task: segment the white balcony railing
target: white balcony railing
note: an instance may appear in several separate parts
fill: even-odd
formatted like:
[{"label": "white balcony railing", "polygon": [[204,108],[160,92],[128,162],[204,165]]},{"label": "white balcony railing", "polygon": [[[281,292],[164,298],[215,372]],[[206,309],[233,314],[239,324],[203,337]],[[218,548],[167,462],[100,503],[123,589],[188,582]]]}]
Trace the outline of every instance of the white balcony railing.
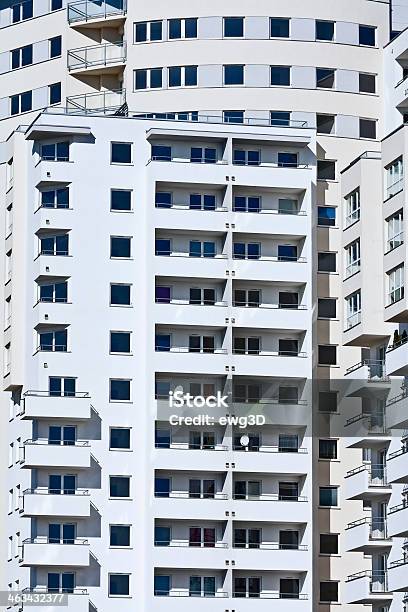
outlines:
[{"label": "white balcony railing", "polygon": [[123,16],[126,14],[127,4],[127,0],[79,0],[68,4],[67,10],[68,22],[71,24],[91,20],[104,20],[110,18]]},{"label": "white balcony railing", "polygon": [[360,323],[361,323],[361,310],[359,311],[354,313],[346,317],[346,330],[348,330],[354,327]]},{"label": "white balcony railing", "polygon": [[119,90],[109,90],[67,97],[67,113],[73,113],[78,112],[82,114],[117,114],[126,102],[126,93],[124,89]]}]

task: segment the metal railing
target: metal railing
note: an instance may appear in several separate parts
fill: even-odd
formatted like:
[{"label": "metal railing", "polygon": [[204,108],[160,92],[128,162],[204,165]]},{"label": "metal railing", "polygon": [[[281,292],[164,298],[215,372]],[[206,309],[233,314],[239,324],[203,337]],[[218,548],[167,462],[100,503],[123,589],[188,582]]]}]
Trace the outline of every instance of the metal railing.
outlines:
[{"label": "metal railing", "polygon": [[126,89],[121,89],[119,90],[110,90],[83,94],[67,97],[67,113],[71,115],[71,111],[77,112],[80,114],[101,114],[114,113],[120,110],[126,102]]},{"label": "metal railing", "polygon": [[255,591],[234,591],[232,595],[235,598],[248,598],[255,599],[253,598],[264,599],[279,599],[302,600],[307,600],[309,595],[295,592],[291,593],[277,592],[278,593]]},{"label": "metal railing", "polygon": [[292,357],[307,358],[307,352],[285,350],[279,351],[247,350],[247,351],[236,349],[232,350],[232,354],[236,355],[255,356],[282,357]]},{"label": "metal railing", "polygon": [[23,544],[46,544],[69,545],[84,545],[89,546],[89,541],[85,538],[77,538],[79,537],[71,538],[65,538],[67,539],[61,538],[58,542],[56,538],[52,538],[45,536],[38,536],[35,538],[27,538],[23,540]]},{"label": "metal railing", "polygon": [[158,547],[195,548],[228,548],[228,543],[222,542],[200,541],[178,540],[155,540],[154,545]]},{"label": "metal railing", "polygon": [[345,273],[345,279],[347,279],[361,270],[361,260],[359,259],[352,262],[346,266]]},{"label": "metal railing", "polygon": [[172,450],[195,450],[218,451],[228,451],[229,447],[225,445],[213,444],[215,445],[207,444],[192,444],[187,441],[185,442],[168,442],[170,443],[162,442],[164,443],[156,442],[155,444],[155,448],[167,449]]},{"label": "metal railing", "polygon": [[346,370],[345,375],[351,374],[361,368],[368,367],[368,375],[367,377],[368,381],[375,379],[376,381],[381,380],[385,382],[389,382],[389,378],[385,372],[385,361],[383,360],[364,359],[360,362],[352,366]]},{"label": "metal railing", "polygon": [[35,445],[42,446],[59,446],[82,447],[89,447],[90,445],[89,441],[68,440],[64,440],[58,439],[59,440],[41,439],[28,439],[23,442],[23,446]]},{"label": "metal railing", "polygon": [[219,348],[204,348],[196,349],[188,347],[183,346],[169,347],[163,347],[159,345],[155,346],[155,352],[178,353],[187,353],[192,354],[190,353],[203,354],[227,354],[227,349]]},{"label": "metal railing", "polygon": [[158,298],[156,297],[154,302],[158,303],[178,305],[182,305],[205,306],[219,306],[224,307],[228,306],[228,302],[224,301],[220,301],[216,300],[213,302],[202,300],[203,301],[198,301],[186,299],[178,299],[170,298],[172,299],[162,298]]},{"label": "metal railing", "polygon": [[108,1],[104,0],[78,0],[80,1],[70,2],[67,7],[67,15],[69,24],[73,24],[79,22],[91,20],[106,19],[112,17],[124,16],[126,14],[127,6],[127,0],[112,0]]},{"label": "metal railing", "polygon": [[386,246],[387,250],[386,253],[387,253],[393,250],[404,243],[404,231],[401,231],[392,237],[387,240]]},{"label": "metal railing", "polygon": [[359,473],[366,471],[368,472],[368,479],[369,485],[378,486],[388,486],[386,472],[386,467],[382,464],[372,464],[370,465],[364,464],[360,466],[351,470],[346,473],[345,478],[351,477]]},{"label": "metal railing", "polygon": [[383,540],[388,539],[387,530],[387,524],[385,519],[373,519],[369,517],[366,517],[359,520],[354,521],[350,523],[346,526],[346,531],[362,525],[368,525],[370,530],[369,535],[370,539],[377,540]]},{"label": "metal railing", "polygon": [[154,596],[167,597],[191,597],[198,598],[196,597],[209,598],[228,598],[228,592],[216,591],[197,591],[185,589],[186,590],[176,589],[166,590],[154,589]]},{"label": "metal railing", "polygon": [[159,491],[155,491],[155,498],[166,498],[189,499],[201,499],[212,500],[228,500],[228,494],[218,492],[214,493],[191,493],[188,491],[171,491],[167,492]]},{"label": "metal railing", "polygon": [[[292,399],[266,398],[234,397],[231,401],[231,406],[238,408],[240,405],[245,404],[259,406],[277,405],[290,406],[308,406],[308,400],[298,399]],[[155,394],[155,400],[169,400],[169,395],[161,394]]]},{"label": "metal railing", "polygon": [[155,250],[155,256],[179,257],[180,258],[203,259],[227,259],[229,255],[222,253],[211,255],[201,253],[200,255],[195,253],[192,255],[187,252],[179,252],[164,250]]},{"label": "metal railing", "polygon": [[360,207],[356,209],[355,209],[347,215],[346,214],[345,221],[345,228],[347,228],[352,225],[356,222],[360,220]]},{"label": "metal railing", "polygon": [[77,488],[75,489],[69,489],[70,493],[64,493],[64,487],[62,486],[60,490],[56,493],[50,492],[58,489],[40,488],[28,488],[23,491],[23,496],[28,495],[66,495],[85,496],[89,496],[90,494],[88,489]]},{"label": "metal railing", "polygon": [[54,393],[56,392],[33,390],[27,390],[22,396],[29,397],[33,396],[36,397],[68,397],[81,398],[90,397],[89,392],[82,392],[66,393],[62,392],[59,394]]},{"label": "metal railing", "polygon": [[268,493],[262,493],[258,495],[251,495],[243,493],[242,494],[238,493],[239,494],[234,493],[232,498],[236,500],[253,501],[271,501],[275,502],[286,501],[291,503],[296,502],[307,502],[308,500],[307,496],[297,495],[276,494]]},{"label": "metal railing", "polygon": [[403,189],[404,185],[404,177],[400,176],[395,182],[391,184],[386,187],[386,199],[387,199],[395,195]]},{"label": "metal railing", "polygon": [[352,581],[364,578],[368,578],[370,582],[369,587],[370,592],[374,593],[379,592],[388,592],[388,579],[386,571],[379,571],[366,570],[347,576],[346,582],[352,582]]},{"label": "metal railing", "polygon": [[346,321],[346,331],[347,331],[351,329],[360,323],[361,323],[361,310],[351,315],[347,316]]},{"label": "metal railing", "polygon": [[127,54],[125,42],[117,42],[78,48],[69,50],[67,57],[68,71],[82,70],[102,66],[109,66],[113,64],[125,63]]},{"label": "metal railing", "polygon": [[404,510],[408,509],[408,498],[406,501],[402,502],[402,503],[391,507],[387,509],[387,513],[388,515]]}]

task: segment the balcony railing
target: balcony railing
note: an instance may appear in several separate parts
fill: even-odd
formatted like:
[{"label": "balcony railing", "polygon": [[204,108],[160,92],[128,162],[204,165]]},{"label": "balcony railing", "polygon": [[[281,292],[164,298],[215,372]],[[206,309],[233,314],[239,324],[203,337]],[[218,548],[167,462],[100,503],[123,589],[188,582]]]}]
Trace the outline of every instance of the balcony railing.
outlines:
[{"label": "balcony railing", "polygon": [[356,222],[360,220],[360,208],[357,208],[349,213],[346,217],[345,220],[345,228],[346,228],[352,225]]},{"label": "balcony railing", "polygon": [[387,515],[388,515],[404,510],[408,508],[408,499],[407,499],[400,504],[393,506],[387,509]]},{"label": "balcony railing", "polygon": [[236,500],[257,501],[269,501],[278,502],[282,501],[293,502],[307,502],[308,500],[307,496],[297,495],[264,493],[257,495],[253,495],[242,493],[235,494],[235,492],[232,497]]},{"label": "balcony railing", "polygon": [[302,600],[308,600],[308,594],[301,594],[296,592],[288,593],[278,592],[276,593],[272,592],[250,591],[234,591],[232,596],[235,598],[268,599],[279,599]]},{"label": "balcony railing", "polygon": [[66,539],[62,538],[58,541],[54,538],[50,538],[45,536],[38,536],[34,538],[28,538],[23,540],[23,544],[42,544],[65,545],[83,545],[88,546],[90,541],[85,538],[70,538]]},{"label": "balcony railing", "polygon": [[155,491],[155,498],[161,498],[190,499],[223,500],[228,500],[228,494],[218,492],[214,493],[191,493],[188,491],[170,491],[165,493],[162,491]]},{"label": "balcony railing", "polygon": [[408,446],[403,446],[398,450],[392,453],[387,457],[387,461],[389,461],[395,458],[403,455],[408,453]]},{"label": "balcony railing", "polygon": [[225,445],[215,444],[192,444],[187,441],[185,442],[168,442],[170,443],[162,442],[155,442],[155,448],[163,449],[178,450],[195,450],[218,451],[228,451],[229,447]]},{"label": "balcony railing", "polygon": [[370,580],[370,586],[369,584],[370,593],[388,592],[388,583],[387,572],[383,571],[377,571],[365,570],[348,576],[347,575],[346,582],[352,582],[352,581],[368,577]]},{"label": "balcony railing", "polygon": [[219,300],[213,302],[209,300],[198,301],[185,299],[179,299],[171,298],[171,299],[156,297],[155,302],[161,304],[185,305],[200,306],[220,306],[224,307],[228,306],[228,302],[224,301],[217,301]]},{"label": "balcony railing", "polygon": [[82,70],[104,66],[108,66],[116,64],[124,64],[126,60],[126,42],[118,42],[116,43],[109,43],[73,49],[68,51],[68,56],[67,58],[69,71]]},{"label": "balcony railing", "polygon": [[23,491],[23,496],[26,495],[66,495],[85,496],[89,496],[90,494],[88,489],[79,488],[71,489],[67,489],[63,487],[61,489],[37,488],[28,488]]},{"label": "balcony railing", "polygon": [[346,266],[345,273],[345,279],[346,279],[352,276],[360,271],[361,267],[361,260],[359,259],[350,263]]},{"label": "balcony railing", "polygon": [[228,353],[227,349],[221,348],[206,348],[196,349],[188,347],[182,346],[178,346],[166,348],[162,346],[158,345],[154,347],[156,352],[184,353],[195,354],[193,353],[200,354],[226,354]]},{"label": "balcony railing", "polygon": [[227,592],[217,591],[213,592],[213,591],[206,592],[200,591],[193,591],[177,589],[167,590],[161,590],[155,589],[154,595],[160,597],[191,597],[195,598],[199,597],[204,598],[226,598],[229,596]]},{"label": "balcony railing", "polygon": [[359,520],[349,523],[346,528],[348,530],[368,523],[370,530],[369,537],[373,540],[384,540],[388,539],[387,531],[387,527],[386,520],[381,518],[377,519],[373,519],[366,517]]},{"label": "balcony railing", "polygon": [[82,447],[86,447],[90,446],[89,441],[67,440],[63,440],[57,439],[59,440],[39,439],[26,439],[23,444],[25,446],[31,445],[54,446],[61,446]]},{"label": "balcony railing", "polygon": [[90,93],[67,97],[67,108],[66,110],[68,114],[77,112],[80,114],[121,114],[121,109],[126,105],[126,91],[122,89],[120,90],[112,90],[102,91],[94,93]]},{"label": "balcony railing", "polygon": [[370,465],[364,464],[347,472],[345,478],[348,478],[353,476],[364,471],[368,471],[368,480],[369,484],[376,487],[381,486],[388,486],[386,474],[386,467],[382,464],[372,464]]},{"label": "balcony railing", "polygon": [[351,329],[357,325],[361,323],[361,311],[357,311],[359,312],[354,313],[351,315],[347,316],[346,321],[346,331],[350,330]]},{"label": "balcony railing", "polygon": [[402,231],[387,240],[386,247],[386,253],[390,252],[404,243],[404,232]]},{"label": "balcony railing", "polygon": [[290,544],[282,544],[278,542],[262,542],[256,543],[252,542],[251,543],[239,544],[235,543],[232,548],[239,549],[243,549],[270,550],[277,550],[304,551],[308,551],[308,545]]},{"label": "balcony railing", "polygon": [[222,542],[204,541],[200,541],[178,540],[174,539],[172,540],[155,540],[155,545],[156,547],[195,548],[228,548],[228,543]]},{"label": "balcony railing", "polygon": [[68,21],[72,25],[77,22],[123,16],[126,14],[127,6],[127,0],[78,0],[80,1],[70,2],[67,7]]},{"label": "balcony railing", "polygon": [[386,382],[389,381],[389,377],[386,375],[385,366],[385,361],[383,360],[364,359],[360,362],[352,366],[346,370],[345,375],[347,375],[357,371],[358,369],[366,367],[368,368],[368,374],[367,381],[376,381],[381,380]]},{"label": "balcony railing", "polygon": [[385,413],[381,412],[375,412],[371,413],[361,413],[347,420],[344,427],[348,427],[356,423],[360,422],[364,422],[364,426],[368,434],[378,435],[387,433],[386,423],[385,418]]},{"label": "balcony railing", "polygon": [[267,303],[246,301],[246,302],[241,301],[233,300],[232,304],[234,307],[249,308],[279,309],[292,310],[306,310],[307,306],[303,304],[276,303]]},{"label": "balcony railing", "polygon": [[395,195],[403,189],[404,185],[404,178],[403,176],[399,176],[394,182],[386,187],[386,191],[385,196],[386,199],[390,198]]}]

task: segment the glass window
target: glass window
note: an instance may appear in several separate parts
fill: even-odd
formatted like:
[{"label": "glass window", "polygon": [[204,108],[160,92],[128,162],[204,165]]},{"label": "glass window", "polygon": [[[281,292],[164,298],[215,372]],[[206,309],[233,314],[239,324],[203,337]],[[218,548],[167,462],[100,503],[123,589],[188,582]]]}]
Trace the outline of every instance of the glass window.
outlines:
[{"label": "glass window", "polygon": [[359,44],[366,46],[375,46],[376,42],[376,28],[372,26],[359,25]]},{"label": "glass window", "polygon": [[137,90],[146,89],[147,87],[147,70],[145,69],[139,69],[135,70],[135,89]]},{"label": "glass window", "polygon": [[109,574],[109,596],[129,596],[129,592],[130,574]]},{"label": "glass window", "polygon": [[130,449],[130,428],[110,428],[110,449]]},{"label": "glass window", "polygon": [[336,207],[326,206],[318,206],[318,225],[328,227],[336,225]]},{"label": "glass window", "polygon": [[110,209],[113,211],[131,211],[131,196],[132,192],[129,190],[124,190],[112,189],[111,192]]},{"label": "glass window", "polygon": [[[110,525],[110,546],[115,547],[130,547],[130,526],[126,525]],[[112,578],[112,574],[110,577]]]},{"label": "glass window", "polygon": [[336,272],[337,270],[336,256],[337,254],[333,252],[318,252],[318,272]]},{"label": "glass window", "polygon": [[198,22],[197,18],[187,18],[184,20],[185,28],[185,38],[197,38],[197,26]]},{"label": "glass window", "polygon": [[320,602],[338,602],[338,582],[332,581],[327,581],[323,582],[320,582]]},{"label": "glass window", "polygon": [[333,413],[338,411],[337,404],[337,392],[333,391],[319,391],[319,411],[324,412]]},{"label": "glass window", "polygon": [[244,33],[244,17],[224,17],[224,37],[243,37]]},{"label": "glass window", "polygon": [[147,39],[147,23],[145,22],[139,22],[135,24],[135,42],[145,42]]},{"label": "glass window", "polygon": [[317,160],[317,180],[335,180],[336,165],[336,161],[322,160]]},{"label": "glass window", "polygon": [[110,493],[110,497],[114,497],[127,498],[130,496],[130,476],[109,476]]},{"label": "glass window", "polygon": [[333,89],[335,85],[335,69],[320,68],[316,68],[316,87],[321,88],[328,88]]},{"label": "glass window", "polygon": [[346,330],[350,329],[361,322],[361,291],[359,290],[346,298]]},{"label": "glass window", "polygon": [[243,165],[258,166],[261,162],[261,158],[260,151],[254,150],[248,150],[234,149],[233,154],[233,165]]},{"label": "glass window", "polygon": [[172,151],[171,146],[163,145],[152,145],[152,160],[159,161],[171,161],[172,157]]},{"label": "glass window", "polygon": [[291,79],[291,68],[288,66],[271,66],[271,85],[284,86],[289,86]]},{"label": "glass window", "polygon": [[190,156],[190,161],[194,163],[217,163],[217,149],[213,148],[191,147]]},{"label": "glass window", "polygon": [[385,195],[385,199],[391,197],[403,189],[404,185],[403,159],[404,158],[400,157],[385,167],[386,179]]},{"label": "glass window", "polygon": [[270,116],[270,120],[271,126],[285,127],[290,125],[290,121],[291,113],[287,111],[271,111]]},{"label": "glass window", "polygon": [[319,489],[319,505],[325,507],[336,507],[338,504],[338,488],[335,486],[320,486]]},{"label": "glass window", "polygon": [[110,353],[130,353],[130,344],[131,332],[114,332],[110,331]]},{"label": "glass window", "polygon": [[111,284],[110,290],[111,294],[110,299],[110,305],[130,305],[131,285],[119,284]]},{"label": "glass window", "polygon": [[61,56],[62,52],[62,38],[61,36],[57,36],[50,39],[49,40],[49,48],[50,58],[58,57]]},{"label": "glass window", "polygon": [[376,139],[376,130],[377,122],[374,120],[363,119],[361,117],[359,120],[359,134],[360,138]]},{"label": "glass window", "polygon": [[270,36],[273,37],[285,38],[289,38],[289,29],[290,20],[287,18],[271,18],[270,23]]},{"label": "glass window", "polygon": [[239,85],[244,84],[244,65],[239,65],[234,64],[230,65],[224,65],[224,85]]},{"label": "glass window", "polygon": [[170,19],[168,23],[169,39],[180,39],[182,36],[182,19]]},{"label": "glass window", "polygon": [[325,41],[334,41],[334,21],[316,21],[315,29],[316,31],[316,40]]},{"label": "glass window", "polygon": [[63,5],[62,0],[51,0],[51,11],[55,11],[61,9]]},{"label": "glass window", "polygon": [[318,345],[318,361],[319,365],[336,365],[337,361],[337,345]]},{"label": "glass window", "polygon": [[111,142],[111,163],[130,164],[132,161],[132,143],[116,142]]},{"label": "glass window", "polygon": [[172,193],[170,192],[156,192],[155,197],[155,207],[158,208],[171,208],[172,206]]},{"label": "glass window", "polygon": [[116,379],[110,379],[110,401],[130,401],[130,388],[131,382],[130,380]]},{"label": "glass window", "polygon": [[235,123],[240,124],[244,123],[244,111],[238,111],[230,110],[228,111],[223,111],[223,121],[226,123]]},{"label": "glass window", "polygon": [[318,298],[318,318],[328,319],[332,318],[336,318],[337,314],[336,312],[337,308],[337,300],[333,298]]},{"label": "glass window", "polygon": [[338,540],[339,537],[338,534],[320,534],[320,554],[332,554],[337,555],[339,551]]},{"label": "glass window", "polygon": [[376,74],[359,73],[359,92],[364,93],[376,93]]},{"label": "glass window", "polygon": [[331,134],[335,133],[335,115],[317,114],[316,117],[316,121],[317,133],[322,134]]},{"label": "glass window", "polygon": [[168,596],[170,591],[170,586],[171,582],[170,577],[171,576],[157,575],[154,578],[154,596]]},{"label": "glass window", "polygon": [[345,228],[360,220],[360,192],[359,188],[350,193],[345,199],[346,203],[346,209]]},{"label": "glass window", "polygon": [[49,103],[50,105],[55,104],[57,104],[61,102],[61,83],[59,82],[60,83],[55,83],[50,85],[49,88]]},{"label": "glass window", "polygon": [[327,439],[319,439],[319,459],[329,459],[333,460],[337,459],[337,440]]},{"label": "glass window", "polygon": [[162,526],[155,526],[155,546],[168,546],[170,545],[171,537],[171,531],[170,527]]},{"label": "glass window", "polygon": [[388,279],[388,304],[392,304],[404,298],[404,264],[387,273]]},{"label": "glass window", "polygon": [[297,167],[298,165],[298,154],[296,153],[284,152],[278,152],[278,167]]},{"label": "glass window", "polygon": [[158,41],[162,40],[162,21],[153,21],[151,22],[150,23],[150,40],[153,41]]},{"label": "glass window", "polygon": [[168,239],[156,239],[155,244],[155,254],[157,255],[168,256],[172,253],[171,246],[171,241]]},{"label": "glass window", "polygon": [[345,279],[359,272],[361,268],[360,247],[360,239],[357,239],[348,245],[345,249]]},{"label": "glass window", "polygon": [[386,220],[386,230],[387,236],[386,249],[386,253],[394,249],[403,244],[404,240],[404,231],[403,212],[402,208]]},{"label": "glass window", "polygon": [[41,207],[46,208],[69,208],[69,187],[59,189],[43,191],[41,193]]},{"label": "glass window", "polygon": [[150,71],[150,88],[161,88],[162,86],[162,68],[152,68]]},{"label": "glass window", "polygon": [[131,258],[131,237],[125,237],[111,236],[110,243],[110,258]]}]

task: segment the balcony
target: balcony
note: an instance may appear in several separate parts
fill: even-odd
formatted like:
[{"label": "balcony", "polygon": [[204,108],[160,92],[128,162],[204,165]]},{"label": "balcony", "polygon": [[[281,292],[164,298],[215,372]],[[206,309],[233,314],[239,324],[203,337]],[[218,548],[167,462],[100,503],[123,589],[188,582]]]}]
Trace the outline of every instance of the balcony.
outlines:
[{"label": "balcony", "polygon": [[104,44],[72,49],[68,51],[68,69],[71,74],[75,75],[79,74],[94,75],[119,74],[124,68],[126,61],[126,43],[122,42],[111,44]]},{"label": "balcony", "polygon": [[243,355],[235,352],[230,359],[237,375],[254,376],[268,376],[273,372],[274,376],[286,379],[294,376],[305,379],[311,377],[311,365],[306,352],[294,352],[290,355],[289,351],[282,352],[264,351],[260,351],[259,354],[251,354]]},{"label": "balcony", "polygon": [[24,442],[23,450],[22,467],[28,469],[43,467],[65,467],[79,469],[89,468],[91,463],[91,454],[89,442],[85,441],[77,441],[73,443],[65,443],[63,442],[51,443],[46,439],[39,439],[35,440],[28,440]]},{"label": "balcony", "polygon": [[32,391],[30,390],[24,393],[21,415],[21,419],[54,419],[59,418],[73,420],[73,421],[90,419],[91,415],[91,411],[90,396],[86,393],[76,393],[72,396],[55,396],[51,395],[46,391]]},{"label": "balcony", "polygon": [[408,344],[407,340],[401,340],[388,349],[386,353],[386,369],[387,375],[392,376],[404,376],[408,375]]},{"label": "balcony", "polygon": [[356,397],[375,391],[383,391],[387,390],[390,384],[390,380],[385,371],[385,361],[366,359],[345,370],[345,379],[349,384],[347,396]]},{"label": "balcony", "polygon": [[184,325],[199,326],[213,326],[220,327],[225,326],[225,319],[227,312],[228,303],[224,301],[217,301],[213,304],[199,303],[201,304],[192,304],[188,299],[171,299],[170,301],[160,303],[157,299],[155,306],[155,320],[157,324],[178,325],[182,321]]},{"label": "balcony", "polygon": [[390,454],[387,458],[387,478],[389,483],[403,483],[408,484],[408,446],[406,443],[402,448],[397,451]]},{"label": "balcony", "polygon": [[374,572],[366,570],[347,577],[344,602],[348,604],[378,604],[388,602],[392,600],[392,594],[388,586],[387,572]]},{"label": "balcony", "polygon": [[76,538],[73,543],[50,543],[47,537],[36,537],[38,538],[24,540],[21,554],[20,565],[24,567],[35,566],[82,567],[89,567],[89,542],[82,538]]},{"label": "balcony", "polygon": [[387,402],[385,410],[386,410],[386,423],[388,429],[408,429],[408,393],[404,388],[402,393],[392,398]]},{"label": "balcony", "polygon": [[183,568],[188,569],[193,569],[198,567],[201,569],[224,569],[225,565],[225,560],[228,556],[227,552],[228,544],[224,542],[215,542],[210,546],[205,543],[190,545],[188,540],[172,540],[168,543],[160,543],[156,544],[153,556],[153,563],[155,567],[165,566],[169,568],[180,569],[180,558],[183,559]]},{"label": "balcony", "polygon": [[67,97],[66,101],[67,113],[94,114],[118,115],[127,113],[125,106],[126,104],[126,91],[123,89],[119,90],[107,90],[94,93],[88,93]]},{"label": "balcony", "polygon": [[155,453],[155,467],[158,469],[180,469],[180,460],[192,470],[198,470],[203,469],[211,471],[220,471],[225,469],[225,463],[229,458],[229,453],[227,456],[228,447],[221,445],[216,445],[213,450],[207,449],[199,449],[200,453],[195,449],[189,449],[188,444],[184,445],[180,444],[172,444],[170,448],[159,448]]},{"label": "balcony", "polygon": [[90,516],[90,498],[89,491],[85,489],[79,489],[75,490],[74,494],[56,494],[50,493],[48,489],[26,489],[23,494],[22,499],[23,503],[20,512],[24,517],[56,517],[85,518]]},{"label": "balcony", "polygon": [[[64,602],[63,607],[64,612],[89,612],[90,609],[95,609],[89,599],[88,593],[86,589],[79,588],[75,588],[72,593],[64,593],[64,599],[66,599],[67,603]],[[35,607],[36,612],[61,612],[61,604],[54,605],[50,604],[42,605],[39,602]],[[26,588],[22,590],[23,594],[36,596],[47,594],[48,592],[46,587],[36,587],[32,588]],[[31,603],[22,604],[21,609],[25,612],[31,612],[33,604]],[[51,592],[54,597],[56,592]],[[59,596],[57,601],[59,601]]]},{"label": "balcony", "polygon": [[194,372],[208,375],[215,374],[220,374],[224,372],[227,359],[227,350],[223,348],[215,348],[213,352],[204,350],[199,352],[189,350],[189,347],[177,346],[172,346],[169,351],[163,351],[158,349],[161,347],[156,347],[156,367],[157,371],[166,372],[174,372],[178,373],[185,372],[190,372],[193,367]]},{"label": "balcony", "polygon": [[280,499],[279,494],[264,494],[258,497],[253,497],[245,499],[234,499],[229,505],[229,509],[235,512],[236,520],[243,521],[249,521],[254,520],[254,515],[260,521],[283,523],[289,522],[298,523],[306,523],[311,520],[311,509],[306,496],[298,496],[290,500]]},{"label": "balcony", "polygon": [[389,564],[388,569],[388,576],[389,590],[399,592],[404,592],[408,591],[408,555],[403,558]]},{"label": "balcony", "polygon": [[302,475],[308,472],[310,464],[310,459],[306,448],[300,448],[295,451],[291,450],[286,450],[271,446],[262,446],[257,450],[251,449],[251,451],[247,451],[243,448],[235,449],[232,455],[232,460],[235,464],[235,469],[245,472],[271,472],[283,474]]},{"label": "balcony", "polygon": [[385,520],[379,519],[378,520],[367,517],[348,524],[345,533],[345,549],[348,551],[362,552],[369,555],[380,551],[392,545],[392,541],[387,537],[387,526]]},{"label": "balcony", "polygon": [[398,505],[390,507],[387,511],[387,518],[388,532],[390,537],[408,537],[408,502],[404,502]]},{"label": "balcony", "polygon": [[386,442],[389,438],[390,434],[385,425],[385,414],[373,412],[371,413],[361,413],[347,420],[345,424],[346,447],[350,448],[366,448],[376,444]]},{"label": "balcony", "polygon": [[64,277],[71,277],[73,269],[73,257],[69,255],[55,255],[41,254],[36,257],[33,267],[34,278],[51,276]]},{"label": "balcony", "polygon": [[272,320],[274,329],[287,329],[289,319],[290,321],[290,330],[303,330],[307,329],[309,325],[310,313],[306,305],[301,304],[296,307],[286,307],[282,305],[269,303],[262,303],[244,306],[239,303],[234,302],[233,305],[232,315],[235,319],[237,327],[245,327],[270,328]]},{"label": "balcony", "polygon": [[225,280],[227,270],[229,266],[228,261],[228,256],[223,253],[219,254],[214,257],[189,257],[188,253],[164,253],[156,254],[155,259],[155,272],[156,276],[168,276],[172,277],[176,276],[194,278],[192,279],[203,278],[220,279]]},{"label": "balcony", "polygon": [[73,27],[109,27],[122,24],[126,18],[127,4],[126,0],[80,0],[68,3],[67,11],[68,23]]},{"label": "balcony", "polygon": [[365,464],[348,472],[345,477],[346,481],[345,486],[345,494],[347,499],[358,500],[370,499],[374,497],[382,497],[391,495],[391,485],[387,483],[385,466],[381,465],[371,465]]},{"label": "balcony", "polygon": [[305,257],[298,257],[297,259],[285,261],[276,257],[261,256],[259,259],[233,259],[233,266],[235,271],[236,277],[242,280],[248,280],[272,282],[291,283],[301,284],[309,282],[310,271],[306,265],[307,261]]}]

